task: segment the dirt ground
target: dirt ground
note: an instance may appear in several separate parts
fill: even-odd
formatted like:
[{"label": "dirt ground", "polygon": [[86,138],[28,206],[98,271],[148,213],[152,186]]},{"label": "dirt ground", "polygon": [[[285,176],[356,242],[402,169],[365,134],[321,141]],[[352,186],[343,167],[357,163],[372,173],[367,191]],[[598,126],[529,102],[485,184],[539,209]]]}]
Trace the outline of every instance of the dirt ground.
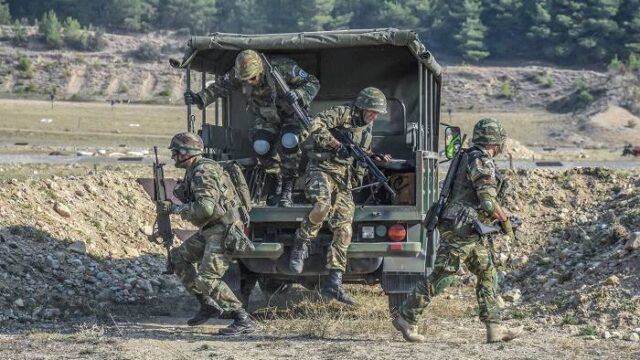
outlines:
[{"label": "dirt ground", "polygon": [[427,342],[419,344],[406,343],[391,325],[388,315],[383,315],[384,296],[377,296],[371,291],[355,289],[357,299],[368,301],[366,307],[373,308],[378,316],[372,316],[371,310],[359,310],[363,318],[348,316],[349,310],[338,311],[339,317],[327,315],[329,305],[319,300],[303,300],[303,305],[324,309],[320,314],[266,320],[259,314],[265,309],[258,309],[253,312],[259,327],[255,334],[232,337],[215,336],[218,329],[228,324],[229,320],[216,320],[199,327],[189,327],[184,324],[189,315],[175,317],[163,316],[131,319],[110,317],[102,321],[88,320],[84,322],[45,324],[26,329],[4,329],[0,335],[0,358],[5,359],[285,359],[475,359],[479,357],[499,359],[637,359],[640,355],[640,343],[621,340],[607,340],[579,335],[577,327],[544,325],[535,319],[509,320],[509,324],[524,324],[526,335],[509,343],[484,344],[484,327],[476,318],[475,297],[471,288],[455,288],[436,300],[421,325],[422,331],[427,337]]}]

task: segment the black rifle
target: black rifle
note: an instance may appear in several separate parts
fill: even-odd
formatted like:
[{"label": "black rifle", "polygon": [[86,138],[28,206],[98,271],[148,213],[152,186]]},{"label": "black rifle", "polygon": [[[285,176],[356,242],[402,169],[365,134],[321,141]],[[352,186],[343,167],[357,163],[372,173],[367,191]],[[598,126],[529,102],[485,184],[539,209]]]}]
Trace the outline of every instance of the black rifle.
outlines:
[{"label": "black rifle", "polygon": [[[290,89],[284,78],[278,69],[277,69],[271,65],[264,54],[260,54],[265,64],[270,75],[274,78],[276,82],[283,92],[285,94],[289,93]],[[302,126],[305,130],[309,130],[311,121],[307,113],[303,109],[297,101],[290,102],[290,104],[297,116]]]},{"label": "black rifle", "polygon": [[[158,205],[156,208],[156,217],[155,230],[152,238],[156,243],[161,244],[166,248],[167,254],[167,262],[164,274],[172,274],[174,269],[171,257],[171,248],[173,244],[173,238],[174,238],[171,226],[170,214],[161,213]],[[167,201],[168,199],[166,191],[163,166],[166,164],[162,163],[159,163],[157,150],[157,146],[154,146],[155,160],[153,165],[154,185],[154,201]]]},{"label": "black rifle", "polygon": [[[458,170],[459,165],[463,155],[464,150],[462,150],[462,146],[460,146],[452,160],[441,189],[438,201],[432,205],[427,214],[424,221],[428,236],[432,234],[437,225],[438,221],[441,216],[447,202],[454,183],[455,176]],[[466,135],[464,135],[461,144],[463,144],[466,139]]]},{"label": "black rifle", "polygon": [[378,191],[380,187],[384,187],[394,198],[396,196],[396,192],[388,185],[388,179],[381,170],[377,167],[373,161],[361,147],[354,143],[354,142],[350,135],[345,132],[338,129],[332,129],[331,134],[341,143],[346,147],[355,159],[357,161],[365,164],[368,170],[369,174],[375,181],[374,183],[369,185],[376,186],[372,192],[372,195]]}]

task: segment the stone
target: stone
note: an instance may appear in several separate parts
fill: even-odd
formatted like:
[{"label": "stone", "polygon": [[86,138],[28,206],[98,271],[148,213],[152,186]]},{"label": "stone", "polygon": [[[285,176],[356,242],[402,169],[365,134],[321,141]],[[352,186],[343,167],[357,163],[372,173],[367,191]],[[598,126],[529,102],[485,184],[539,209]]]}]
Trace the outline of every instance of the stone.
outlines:
[{"label": "stone", "polygon": [[66,218],[70,218],[71,216],[71,212],[69,208],[65,205],[61,203],[57,202],[54,205],[53,209],[61,216]]},{"label": "stone", "polygon": [[640,231],[637,231],[632,233],[629,239],[626,243],[624,247],[624,249],[628,251],[632,251],[640,249]]},{"label": "stone", "polygon": [[520,289],[513,289],[503,293],[502,298],[506,301],[513,302],[517,302],[521,297],[521,293]]},{"label": "stone", "polygon": [[24,307],[24,300],[21,298],[19,298],[14,301],[14,305],[18,307]]},{"label": "stone", "polygon": [[87,251],[86,244],[84,241],[81,240],[73,242],[71,245],[69,245],[67,249],[72,252],[83,255],[86,255]]},{"label": "stone", "polygon": [[55,318],[56,317],[60,316],[61,312],[60,309],[53,307],[52,308],[48,308],[43,311],[42,316],[47,319]]},{"label": "stone", "polygon": [[515,266],[523,266],[527,264],[529,260],[528,256],[526,255],[521,255],[523,256],[519,256],[513,259],[512,264]]},{"label": "stone", "polygon": [[602,338],[606,340],[611,338],[612,336],[610,332],[608,331],[604,331],[601,335]]},{"label": "stone", "polygon": [[138,250],[134,248],[125,246],[123,249],[125,253],[126,254],[132,257],[137,257],[140,255]]},{"label": "stone", "polygon": [[640,335],[636,334],[638,333],[633,332],[628,336],[628,340],[632,342],[636,342],[640,341]]},{"label": "stone", "polygon": [[620,284],[620,279],[615,275],[613,275],[606,279],[605,284],[605,285],[612,286],[616,286]]},{"label": "stone", "polygon": [[97,188],[93,187],[91,184],[85,183],[83,186],[86,191],[93,195],[97,195],[98,193],[98,192]]}]

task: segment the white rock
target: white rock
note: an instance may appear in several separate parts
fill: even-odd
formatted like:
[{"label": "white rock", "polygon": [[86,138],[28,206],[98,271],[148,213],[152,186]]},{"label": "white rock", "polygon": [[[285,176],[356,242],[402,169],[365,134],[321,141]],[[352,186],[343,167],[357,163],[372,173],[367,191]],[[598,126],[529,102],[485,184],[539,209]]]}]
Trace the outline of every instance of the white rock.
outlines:
[{"label": "white rock", "polygon": [[636,332],[632,333],[628,336],[628,340],[632,342],[636,342],[640,341],[640,334],[639,336]]},{"label": "white rock", "polygon": [[24,302],[22,298],[19,298],[14,301],[14,305],[16,305],[18,307],[24,307]]},{"label": "white rock", "polygon": [[640,232],[633,232],[630,237],[629,239],[626,243],[624,247],[626,251],[632,251],[640,249]]},{"label": "white rock", "polygon": [[79,156],[92,156],[95,154],[92,152],[88,151],[84,151],[80,150],[82,151],[77,151],[76,155]]},{"label": "white rock", "polygon": [[608,331],[604,331],[601,335],[602,338],[605,339],[610,339],[612,336],[610,332]]},{"label": "white rock", "polygon": [[502,296],[505,301],[513,302],[517,302],[521,297],[521,293],[520,289],[513,289],[504,293]]},{"label": "white rock", "polygon": [[71,212],[69,208],[65,205],[61,203],[57,202],[54,205],[53,209],[60,215],[63,217],[67,218],[71,217]]},{"label": "white rock", "polygon": [[98,149],[97,152],[99,155],[105,155],[107,154],[107,150],[105,149]]}]

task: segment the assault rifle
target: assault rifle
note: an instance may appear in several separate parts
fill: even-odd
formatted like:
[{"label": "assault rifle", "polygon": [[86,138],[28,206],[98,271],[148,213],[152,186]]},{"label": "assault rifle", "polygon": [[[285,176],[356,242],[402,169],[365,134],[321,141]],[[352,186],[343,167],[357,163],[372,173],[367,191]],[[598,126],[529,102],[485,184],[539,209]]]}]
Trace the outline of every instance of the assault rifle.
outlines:
[{"label": "assault rifle", "polygon": [[[263,61],[266,66],[268,71],[274,79],[285,95],[291,91],[291,90],[284,78],[277,68],[273,67],[268,60],[264,54],[261,54]],[[301,123],[302,127],[307,131],[310,127],[310,119],[308,115],[296,100],[290,103],[290,105],[293,109],[298,118]]]},{"label": "assault rifle", "polygon": [[388,185],[388,179],[381,170],[377,167],[373,161],[361,147],[354,143],[353,139],[345,132],[338,129],[332,129],[331,132],[334,137],[347,148],[354,158],[357,161],[365,164],[368,169],[369,174],[376,181],[372,184],[367,185],[375,187],[371,194],[375,194],[378,191],[380,187],[384,187],[391,195],[392,197],[396,197],[396,192]]},{"label": "assault rifle", "polygon": [[[170,215],[162,213],[157,205],[156,210],[156,220],[152,237],[153,241],[158,244],[162,244],[166,248],[167,254],[167,260],[165,274],[169,274],[173,273],[173,265],[171,257],[171,248],[173,244],[173,234],[171,224]],[[157,150],[157,146],[154,146],[155,160],[153,165],[154,187],[154,201],[167,201],[168,199],[166,191],[163,166],[166,164],[162,163],[159,163]]]},{"label": "assault rifle", "polygon": [[[453,187],[454,181],[463,153],[462,146],[460,146],[457,150],[455,155],[452,160],[441,189],[438,201],[432,205],[427,214],[424,221],[428,236],[431,236],[435,228],[449,198],[450,193]],[[464,134],[461,144],[464,144],[466,137]]]}]

